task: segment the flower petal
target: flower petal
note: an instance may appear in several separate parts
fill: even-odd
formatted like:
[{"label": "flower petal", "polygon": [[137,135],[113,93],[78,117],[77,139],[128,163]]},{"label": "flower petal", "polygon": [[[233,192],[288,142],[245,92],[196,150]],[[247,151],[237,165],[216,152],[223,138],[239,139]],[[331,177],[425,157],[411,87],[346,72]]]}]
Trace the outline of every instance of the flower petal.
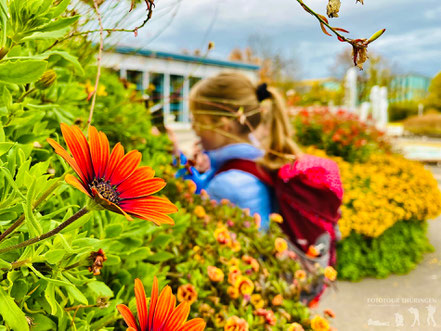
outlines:
[{"label": "flower petal", "polygon": [[157,303],[158,297],[158,281],[156,276],[154,276],[154,277],[151,294],[149,309],[148,322],[148,330],[152,330],[153,326],[153,320]]},{"label": "flower petal", "polygon": [[137,330],[138,330],[138,326],[136,320],[134,316],[130,310],[127,306],[123,304],[116,305],[119,312],[120,312],[129,328],[130,327],[131,327]]},{"label": "flower petal", "polygon": [[204,320],[200,318],[196,318],[186,322],[182,327],[177,330],[178,331],[201,331],[205,329],[206,324]]},{"label": "flower petal", "polygon": [[122,158],[121,158],[119,162],[116,166],[109,179],[113,185],[118,185],[128,178],[135,170],[141,162],[142,155],[138,150],[133,150],[128,153]]},{"label": "flower petal", "polygon": [[140,213],[154,211],[163,213],[167,214],[174,213],[178,211],[177,207],[171,202],[167,198],[151,196],[146,197],[124,200],[120,202],[120,207],[124,209],[128,213],[134,212],[135,213]]},{"label": "flower petal", "polygon": [[124,155],[124,148],[119,142],[114,146],[109,159],[105,173],[105,179],[108,180],[111,176],[116,166],[122,158]]},{"label": "flower petal", "polygon": [[89,126],[89,142],[91,158],[94,169],[96,179],[97,178],[102,178],[106,169],[109,156],[109,144],[106,136],[103,132],[98,132],[96,128],[92,126]]},{"label": "flower petal", "polygon": [[[161,190],[166,186],[166,182],[161,178],[151,178],[135,183],[129,187],[125,191],[121,191],[119,187],[118,190],[120,193],[119,197],[122,199],[129,199],[145,197],[155,193]],[[132,182],[130,179],[125,182]]]},{"label": "flower petal", "polygon": [[77,163],[68,153],[63,147],[54,140],[48,137],[47,141],[54,149],[56,153],[62,157],[72,168],[78,175],[84,183],[87,183],[86,177],[82,172]]},{"label": "flower petal", "polygon": [[153,323],[153,328],[150,329],[154,331],[159,331],[163,328],[175,306],[175,302],[176,300],[173,294],[170,286],[166,286],[160,293],[155,311]]},{"label": "flower petal", "polygon": [[72,175],[71,174],[67,174],[65,177],[65,181],[87,195],[87,196],[92,197],[85,186],[84,186],[82,182]]},{"label": "flower petal", "polygon": [[131,176],[130,176],[121,183],[118,186],[118,190],[119,192],[123,192],[135,185],[139,182],[146,180],[151,179],[154,177],[155,171],[151,168],[147,166],[142,166],[135,170]]},{"label": "flower petal", "polygon": [[93,180],[94,174],[91,158],[89,146],[87,140],[82,132],[78,127],[74,126],[70,127],[63,123],[60,124],[62,133],[67,145],[79,167],[84,175],[87,183]]},{"label": "flower petal", "polygon": [[137,309],[138,314],[138,318],[141,330],[147,330],[148,324],[148,312],[147,308],[146,297],[144,287],[140,279],[136,278],[138,279],[135,279],[135,293]]},{"label": "flower petal", "polygon": [[164,331],[174,331],[176,330],[183,325],[188,317],[190,310],[190,306],[187,301],[184,301],[176,307],[167,321],[166,325],[164,325]]},{"label": "flower petal", "polygon": [[173,225],[175,224],[173,219],[166,215],[158,212],[155,212],[151,211],[153,212],[137,213],[130,213],[130,216],[131,215],[138,218],[153,222],[154,224],[159,226],[163,224]]}]

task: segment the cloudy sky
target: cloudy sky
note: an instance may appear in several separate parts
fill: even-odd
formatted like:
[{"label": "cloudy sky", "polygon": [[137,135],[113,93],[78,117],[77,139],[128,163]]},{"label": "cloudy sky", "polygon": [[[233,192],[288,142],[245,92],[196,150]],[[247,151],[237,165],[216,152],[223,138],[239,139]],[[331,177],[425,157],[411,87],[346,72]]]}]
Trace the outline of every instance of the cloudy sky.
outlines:
[{"label": "cloudy sky", "polygon": [[[302,9],[295,0],[275,0],[271,1],[257,0],[155,0],[156,6],[152,21],[141,31],[136,39],[125,36],[121,43],[149,49],[173,52],[180,52],[184,50],[204,49],[209,41],[215,41],[216,48],[209,57],[221,59],[226,59],[231,50],[236,47],[245,48],[251,35],[260,35],[270,40],[274,49],[288,57],[293,57],[298,64],[301,78],[316,78],[329,76],[337,54],[350,46],[322,33],[316,20]],[[405,73],[409,72],[432,76],[441,70],[441,0],[364,0],[364,6],[352,0],[342,0],[340,17],[331,20],[331,25],[344,28],[351,32],[349,38],[367,38],[382,27],[387,29],[387,33],[370,46],[370,51],[384,56],[400,72]],[[327,0],[304,0],[305,3],[320,13],[325,14]]]}]

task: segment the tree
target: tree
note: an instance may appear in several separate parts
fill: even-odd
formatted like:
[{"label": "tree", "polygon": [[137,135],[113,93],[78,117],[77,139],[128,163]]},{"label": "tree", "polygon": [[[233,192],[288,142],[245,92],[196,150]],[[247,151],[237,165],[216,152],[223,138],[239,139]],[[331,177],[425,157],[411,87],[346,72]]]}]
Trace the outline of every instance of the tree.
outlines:
[{"label": "tree", "polygon": [[424,103],[427,109],[434,109],[438,111],[441,111],[441,72],[439,72],[432,80],[429,87],[429,94],[426,99]]}]

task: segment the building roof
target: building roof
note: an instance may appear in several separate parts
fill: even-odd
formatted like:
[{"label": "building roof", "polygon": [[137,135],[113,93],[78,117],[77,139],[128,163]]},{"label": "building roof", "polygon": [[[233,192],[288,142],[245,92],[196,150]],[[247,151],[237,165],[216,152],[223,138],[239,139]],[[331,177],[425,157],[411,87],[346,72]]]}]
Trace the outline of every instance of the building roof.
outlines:
[{"label": "building roof", "polygon": [[119,46],[113,49],[114,52],[122,54],[134,54],[148,57],[165,59],[179,61],[195,63],[199,63],[230,68],[242,69],[256,71],[261,67],[256,65],[238,62],[226,61],[194,56],[188,55],[165,52],[148,50],[144,49],[128,47]]}]

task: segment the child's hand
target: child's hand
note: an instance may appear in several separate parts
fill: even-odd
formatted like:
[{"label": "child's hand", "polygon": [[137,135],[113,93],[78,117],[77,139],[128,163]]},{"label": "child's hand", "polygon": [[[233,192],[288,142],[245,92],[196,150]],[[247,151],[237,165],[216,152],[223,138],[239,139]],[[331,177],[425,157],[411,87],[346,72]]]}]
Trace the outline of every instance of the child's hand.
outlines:
[{"label": "child's hand", "polygon": [[193,159],[195,163],[194,167],[201,173],[204,173],[209,170],[211,166],[209,156],[205,153],[204,153],[199,141],[195,143],[194,148]]}]

